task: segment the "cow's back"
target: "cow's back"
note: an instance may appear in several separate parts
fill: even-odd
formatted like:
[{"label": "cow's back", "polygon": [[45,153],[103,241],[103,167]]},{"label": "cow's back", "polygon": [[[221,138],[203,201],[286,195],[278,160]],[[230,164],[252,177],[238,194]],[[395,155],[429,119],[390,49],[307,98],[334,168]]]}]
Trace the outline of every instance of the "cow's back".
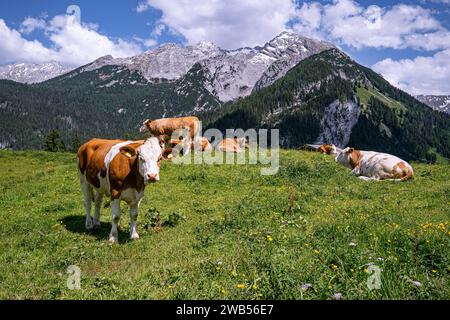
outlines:
[{"label": "cow's back", "polygon": [[383,179],[407,179],[412,178],[414,172],[412,166],[407,162],[394,155],[383,153],[371,151],[363,152],[363,156],[361,166],[361,173],[370,177],[374,176]]},{"label": "cow's back", "polygon": [[217,147],[218,150],[224,152],[239,152],[240,150],[240,149],[235,139],[226,138],[219,142],[218,146]]},{"label": "cow's back", "polygon": [[190,134],[192,139],[199,130],[199,119],[196,117],[185,117],[181,118],[168,118],[151,121],[149,129],[152,134],[156,136],[161,135],[165,135],[171,137],[173,133],[177,130],[184,129],[189,129]]}]

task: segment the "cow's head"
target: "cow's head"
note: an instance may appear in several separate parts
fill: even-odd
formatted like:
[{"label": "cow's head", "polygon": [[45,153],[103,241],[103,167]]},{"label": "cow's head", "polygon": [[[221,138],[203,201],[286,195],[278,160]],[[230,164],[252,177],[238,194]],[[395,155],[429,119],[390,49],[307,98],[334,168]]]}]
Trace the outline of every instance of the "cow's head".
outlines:
[{"label": "cow's head", "polygon": [[149,124],[153,121],[151,120],[146,120],[142,125],[139,130],[141,134],[142,133],[145,133],[149,131],[149,126],[148,128]]},{"label": "cow's head", "polygon": [[341,164],[348,168],[353,169],[356,167],[360,159],[361,154],[360,151],[356,150],[353,148],[348,147],[336,154],[336,159],[335,157],[336,162]]},{"label": "cow's head", "polygon": [[240,138],[235,138],[235,140],[238,146],[242,149],[249,148],[249,144],[246,138],[244,137]]},{"label": "cow's head", "polygon": [[318,151],[324,154],[332,155],[336,155],[337,154],[337,150],[335,145],[333,144],[324,144],[319,147]]},{"label": "cow's head", "polygon": [[163,151],[160,145],[159,138],[153,137],[146,140],[144,144],[137,148],[135,148],[131,145],[124,146],[120,149],[121,153],[129,158],[133,158],[137,159],[138,163],[138,167],[139,173],[144,179],[144,184],[156,182],[160,180],[159,171],[160,173],[160,165],[162,158]]}]

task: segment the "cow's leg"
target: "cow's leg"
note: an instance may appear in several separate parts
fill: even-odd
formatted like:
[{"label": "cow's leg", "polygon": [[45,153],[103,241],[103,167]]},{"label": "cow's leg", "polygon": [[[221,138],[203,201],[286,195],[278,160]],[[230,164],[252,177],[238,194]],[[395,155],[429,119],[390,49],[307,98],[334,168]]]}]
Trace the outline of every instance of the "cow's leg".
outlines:
[{"label": "cow's leg", "polygon": [[121,211],[120,210],[120,199],[114,199],[111,204],[112,208],[112,226],[109,238],[110,243],[117,243],[118,241],[118,224],[120,220]]},{"label": "cow's leg", "polygon": [[95,195],[95,211],[94,215],[93,226],[94,228],[98,228],[101,226],[100,219],[100,211],[103,200],[103,194],[98,190],[96,190]]},{"label": "cow's leg", "polygon": [[374,177],[359,176],[358,178],[365,181],[378,180],[380,180]]},{"label": "cow's leg", "polygon": [[138,213],[139,203],[135,203],[137,204],[130,205],[130,238],[133,240],[139,239],[139,235],[137,232],[137,226],[136,228]]},{"label": "cow's leg", "polygon": [[91,185],[87,182],[85,177],[83,176],[85,175],[80,175],[80,181],[83,194],[84,198],[85,214],[86,212],[85,227],[87,231],[92,230],[93,226],[93,223],[91,215],[91,206],[93,198],[93,190]]}]

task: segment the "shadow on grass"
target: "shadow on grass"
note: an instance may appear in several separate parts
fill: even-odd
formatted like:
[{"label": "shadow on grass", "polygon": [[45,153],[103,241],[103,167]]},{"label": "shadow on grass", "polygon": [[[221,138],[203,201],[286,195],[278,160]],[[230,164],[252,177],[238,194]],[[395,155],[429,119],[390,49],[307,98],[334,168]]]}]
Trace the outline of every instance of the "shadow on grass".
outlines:
[{"label": "shadow on grass", "polygon": [[[61,220],[68,231],[75,233],[89,235],[94,237],[100,241],[108,241],[109,235],[111,228],[111,224],[109,223],[101,222],[100,226],[88,232],[85,228],[85,215],[72,215],[65,217]],[[118,228],[119,243],[125,243],[131,241],[130,238],[129,232],[122,230]]]}]

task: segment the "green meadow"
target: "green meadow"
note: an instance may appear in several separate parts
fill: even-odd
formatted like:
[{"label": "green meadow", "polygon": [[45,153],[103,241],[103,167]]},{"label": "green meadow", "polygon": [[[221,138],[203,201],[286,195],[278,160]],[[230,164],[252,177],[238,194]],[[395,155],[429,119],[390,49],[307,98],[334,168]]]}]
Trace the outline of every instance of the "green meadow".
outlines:
[{"label": "green meadow", "polygon": [[[91,232],[85,232],[83,199],[78,180],[75,155],[67,153],[23,152],[0,151],[0,299],[331,299],[339,292],[343,299],[450,299],[450,166],[446,163],[433,165],[414,163],[415,179],[407,182],[366,182],[353,177],[349,170],[336,164],[333,157],[304,151],[281,150],[279,174],[272,176],[260,176],[261,165],[176,165],[167,161],[162,165],[160,182],[147,187],[138,218],[140,239],[136,241],[129,240],[129,217],[126,204],[122,205],[123,212],[120,224],[119,244],[112,245],[107,241],[111,220],[111,209],[107,202],[102,210],[101,229]],[[74,265],[81,269],[81,290],[70,290],[67,286],[67,268]],[[375,275],[373,267],[379,268],[381,287],[369,289],[368,284]]]}]

